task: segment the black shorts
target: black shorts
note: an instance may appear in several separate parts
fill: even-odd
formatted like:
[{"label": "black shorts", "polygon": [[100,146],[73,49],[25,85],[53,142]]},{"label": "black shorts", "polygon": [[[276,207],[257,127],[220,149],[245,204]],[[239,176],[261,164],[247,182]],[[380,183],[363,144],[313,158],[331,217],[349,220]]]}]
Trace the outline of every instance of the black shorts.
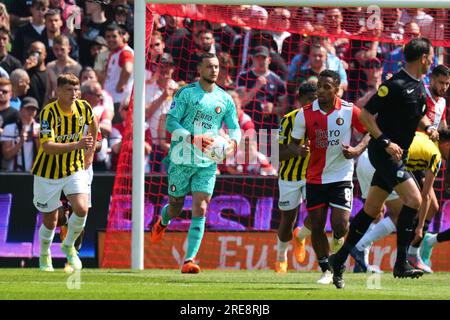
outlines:
[{"label": "black shorts", "polygon": [[342,181],[338,182],[325,184],[306,184],[306,198],[307,204],[306,206],[308,211],[314,210],[318,208],[326,206],[330,206],[350,211],[352,210],[353,190],[353,183],[350,181]]},{"label": "black shorts", "polygon": [[417,181],[416,182],[420,189],[421,190],[423,189],[423,185],[425,177],[425,172],[427,171],[420,170],[418,171],[412,171],[413,178]]},{"label": "black shorts", "polygon": [[371,186],[376,186],[384,190],[390,194],[397,185],[413,177],[411,173],[407,170],[404,161],[407,157],[407,152],[403,151],[403,159],[399,161],[395,160],[383,149],[376,145],[374,141],[370,140],[368,148],[368,154],[371,163],[376,170],[372,179]]}]

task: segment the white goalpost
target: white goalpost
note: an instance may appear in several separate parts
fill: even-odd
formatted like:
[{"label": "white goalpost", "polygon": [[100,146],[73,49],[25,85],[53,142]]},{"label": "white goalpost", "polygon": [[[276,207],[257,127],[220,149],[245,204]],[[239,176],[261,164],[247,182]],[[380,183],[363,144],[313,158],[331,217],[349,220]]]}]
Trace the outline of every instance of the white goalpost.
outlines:
[{"label": "white goalpost", "polygon": [[[131,248],[132,258],[131,265],[133,270],[144,270],[144,193],[145,171],[145,156],[144,152],[145,136],[145,69],[146,9],[146,0],[137,0],[134,5],[134,37],[141,41],[134,41],[135,58],[134,79],[134,97],[133,120],[133,141],[132,164],[132,235]],[[142,66],[137,69],[136,66]]]},{"label": "white goalpost", "polygon": [[134,5],[134,34],[135,40],[134,97],[133,120],[132,183],[132,239],[131,246],[132,258],[131,265],[133,270],[144,270],[144,201],[145,157],[144,152],[145,134],[145,61],[146,37],[145,33],[146,27],[146,3],[165,4],[191,4],[214,5],[241,5],[248,4],[266,6],[345,7],[367,7],[374,6],[390,8],[450,8],[450,0],[438,0],[434,1],[426,0],[343,0],[336,1],[324,0],[311,0],[307,1],[295,0],[214,0],[135,0]]}]

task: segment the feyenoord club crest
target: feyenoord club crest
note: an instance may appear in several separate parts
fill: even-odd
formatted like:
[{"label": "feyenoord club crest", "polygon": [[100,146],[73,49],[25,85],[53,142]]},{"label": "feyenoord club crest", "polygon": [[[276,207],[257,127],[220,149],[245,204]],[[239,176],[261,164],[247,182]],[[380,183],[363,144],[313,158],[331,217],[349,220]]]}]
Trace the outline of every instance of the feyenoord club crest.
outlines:
[{"label": "feyenoord club crest", "polygon": [[220,112],[222,111],[220,106],[218,106],[215,108],[215,112],[218,114],[222,113]]},{"label": "feyenoord club crest", "polygon": [[176,186],[175,185],[171,185],[170,187],[172,192],[175,192],[176,190]]},{"label": "feyenoord club crest", "polygon": [[336,120],[336,124],[340,126],[344,124],[344,119],[342,118],[337,118]]}]

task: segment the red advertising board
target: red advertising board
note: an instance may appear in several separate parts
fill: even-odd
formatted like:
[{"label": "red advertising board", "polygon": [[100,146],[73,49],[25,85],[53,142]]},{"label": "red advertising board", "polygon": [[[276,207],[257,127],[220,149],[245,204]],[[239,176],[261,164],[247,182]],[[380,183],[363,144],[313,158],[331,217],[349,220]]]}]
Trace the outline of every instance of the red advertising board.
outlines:
[{"label": "red advertising board", "polygon": [[[264,269],[273,269],[276,257],[276,232],[206,232],[197,259],[203,269],[245,270]],[[165,240],[157,244],[150,244],[150,233],[145,233],[145,242],[144,265],[146,269],[159,268],[173,269],[179,267],[184,257],[186,245],[187,232],[168,232],[165,236]],[[117,261],[124,268],[130,268],[131,246],[131,232],[116,232],[108,233],[108,240],[116,244],[114,252],[103,252],[106,233],[100,232],[98,242],[99,265],[103,268],[117,267]],[[371,253],[371,264],[380,265],[382,270],[392,270],[396,254],[396,235],[391,235],[386,238],[374,244]],[[437,245],[434,249],[432,257],[432,267],[434,271],[450,271],[450,242]],[[293,247],[289,246],[289,268],[293,270],[318,270],[317,260],[308,237],[306,244],[307,255],[303,264],[298,264],[292,256]],[[352,268],[354,264],[353,260],[349,258],[347,269]]]}]

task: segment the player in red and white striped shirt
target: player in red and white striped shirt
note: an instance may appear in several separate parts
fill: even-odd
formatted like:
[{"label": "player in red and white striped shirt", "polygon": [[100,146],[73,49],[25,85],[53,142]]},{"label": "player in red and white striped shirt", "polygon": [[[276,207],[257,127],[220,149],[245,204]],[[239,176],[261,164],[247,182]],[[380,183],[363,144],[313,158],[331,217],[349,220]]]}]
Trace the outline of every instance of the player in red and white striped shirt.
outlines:
[{"label": "player in red and white striped shirt", "polygon": [[[339,90],[340,78],[336,71],[326,70],[319,74],[317,89],[318,99],[298,113],[294,122],[294,127],[291,135],[292,141],[289,147],[294,149],[301,148],[309,148],[311,153],[306,178],[306,191],[307,209],[311,218],[312,234],[312,243],[323,273],[319,283],[330,284],[332,280],[328,258],[330,247],[324,230],[326,224],[328,207],[330,206],[332,211],[331,220],[334,238],[339,239],[345,236],[348,230],[349,219],[352,206],[353,187],[352,180],[354,167],[353,158],[359,155],[365,148],[362,144],[354,148],[349,145],[353,128],[363,133],[367,132],[358,119],[360,109],[341,99],[337,95]],[[300,141],[306,136],[308,140],[308,147],[300,146]]]},{"label": "player in red and white striped shirt", "polygon": [[426,115],[436,130],[447,127],[446,116],[446,103],[445,96],[450,84],[449,68],[444,65],[437,65],[433,70],[431,74],[430,81],[430,86],[425,88],[426,92],[427,111]]}]

